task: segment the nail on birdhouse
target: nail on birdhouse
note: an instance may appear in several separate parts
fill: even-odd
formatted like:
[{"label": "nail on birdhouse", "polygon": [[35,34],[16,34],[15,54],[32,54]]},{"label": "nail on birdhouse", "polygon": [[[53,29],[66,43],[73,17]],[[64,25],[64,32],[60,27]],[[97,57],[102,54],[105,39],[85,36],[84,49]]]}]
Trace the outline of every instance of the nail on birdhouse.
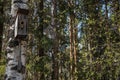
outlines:
[{"label": "nail on birdhouse", "polygon": [[14,32],[15,30],[14,35],[15,39],[25,39],[27,36],[28,20],[28,15],[29,11],[25,9],[18,9],[15,23],[15,28]]}]

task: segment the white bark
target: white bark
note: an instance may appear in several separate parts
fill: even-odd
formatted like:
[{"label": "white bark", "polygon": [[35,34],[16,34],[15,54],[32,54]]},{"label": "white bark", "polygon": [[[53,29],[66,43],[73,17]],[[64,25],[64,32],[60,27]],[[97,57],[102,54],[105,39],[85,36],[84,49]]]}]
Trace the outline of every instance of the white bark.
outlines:
[{"label": "white bark", "polygon": [[[23,41],[19,40],[18,43],[13,39],[14,35],[13,35],[9,37],[8,45],[6,49],[7,57],[7,62],[5,76],[5,80],[25,80],[25,70],[26,58],[25,53],[26,55],[26,41]],[[17,13],[18,8],[27,9],[28,9],[28,8],[27,4],[26,4],[28,0],[12,0],[12,4],[11,8],[12,6],[11,13],[12,17],[15,18]],[[9,28],[11,29],[9,30],[14,30],[14,26],[13,26]],[[13,3],[15,2],[13,1],[19,1],[17,2]],[[22,1],[22,3],[18,2],[21,1]]]},{"label": "white bark", "polygon": [[26,59],[25,61],[26,57],[25,54],[26,50],[26,46],[25,42],[20,45],[15,47],[7,47],[6,51],[7,49],[7,62],[8,60],[6,70],[5,80],[10,80],[8,79],[13,80],[25,80],[25,69]]}]

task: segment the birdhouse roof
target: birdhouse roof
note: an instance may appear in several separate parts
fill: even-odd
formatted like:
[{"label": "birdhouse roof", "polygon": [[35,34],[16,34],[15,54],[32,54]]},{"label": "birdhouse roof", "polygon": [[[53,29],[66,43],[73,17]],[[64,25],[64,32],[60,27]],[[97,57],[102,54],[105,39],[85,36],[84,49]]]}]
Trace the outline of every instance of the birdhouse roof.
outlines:
[{"label": "birdhouse roof", "polygon": [[28,15],[29,11],[30,10],[24,9],[19,8],[17,12],[18,13]]}]

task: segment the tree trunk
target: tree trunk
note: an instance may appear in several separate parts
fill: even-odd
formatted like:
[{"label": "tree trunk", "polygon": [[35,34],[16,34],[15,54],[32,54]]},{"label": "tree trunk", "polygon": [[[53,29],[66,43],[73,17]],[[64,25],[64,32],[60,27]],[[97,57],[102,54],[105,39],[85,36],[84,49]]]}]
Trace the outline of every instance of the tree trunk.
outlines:
[{"label": "tree trunk", "polygon": [[70,74],[71,78],[70,76],[71,79],[69,80],[75,80],[76,66],[77,62],[76,64],[76,58],[77,56],[76,57],[77,51],[77,47],[76,46],[77,42],[76,44],[77,39],[76,41],[77,36],[76,32],[77,28],[75,26],[75,15],[73,10],[74,8],[74,2],[71,0],[68,2],[69,7],[70,21],[69,22],[70,36]]},{"label": "tree trunk", "polygon": [[[14,22],[11,27],[10,25],[10,35],[8,40],[8,44],[6,49],[7,57],[7,63],[6,67],[5,80],[25,80],[25,70],[26,58],[25,53],[26,55],[26,41],[20,40],[20,39],[18,40],[14,39],[14,35],[11,34],[14,34]],[[11,12],[12,18],[15,18],[16,17],[18,8],[27,9],[28,9],[28,7],[26,3],[27,3],[27,0],[23,1],[25,0],[21,0],[15,1],[17,0],[12,0],[12,8]]]},{"label": "tree trunk", "polygon": [[108,0],[105,0],[105,19],[106,25],[105,23],[106,27],[105,25],[106,29],[107,34],[106,32],[107,40],[106,38],[107,42],[106,40],[107,46],[108,48],[110,45],[110,37],[109,28],[110,30],[108,19]]},{"label": "tree trunk", "polygon": [[73,57],[74,49],[73,44],[74,46],[73,39],[73,30],[72,19],[72,15],[70,15],[70,22],[69,26],[70,30],[70,72],[71,80],[73,80],[72,77],[73,79],[72,75],[73,77]]},{"label": "tree trunk", "polygon": [[[73,32],[73,36],[74,40],[73,38],[74,46],[74,80],[76,80],[77,79],[75,75],[77,71],[77,28],[78,27],[74,26]],[[75,22],[74,21],[74,23],[75,23]]]},{"label": "tree trunk", "polygon": [[[40,0],[39,4],[39,8],[38,15],[40,20],[39,21],[38,31],[40,32],[39,35],[40,33],[39,37],[39,41],[42,42],[40,41],[43,37],[43,18],[44,14],[43,11],[44,7],[43,4],[43,0]],[[43,49],[42,44],[41,42],[39,48],[39,56],[44,56],[44,47]]]},{"label": "tree trunk", "polygon": [[[44,48],[42,43],[41,40],[44,36],[43,33],[44,22],[43,24],[44,16],[44,11],[43,13],[44,7],[44,1],[42,0],[40,0],[39,5],[39,9],[38,7],[39,11],[38,9],[39,22],[38,30],[39,32],[39,43],[40,41],[39,48],[39,57],[45,56],[44,52]],[[41,75],[40,78],[40,80],[44,80],[45,79],[44,68],[44,64],[40,66],[44,69],[38,74]],[[41,59],[39,59],[39,62],[41,62]]]},{"label": "tree trunk", "polygon": [[4,21],[3,16],[3,10],[4,2],[0,2],[0,16],[1,14],[0,19],[0,58],[1,58],[2,46],[2,41],[3,29],[3,19]]},{"label": "tree trunk", "polygon": [[54,41],[53,48],[52,61],[53,62],[52,67],[53,69],[52,74],[52,78],[51,76],[52,80],[58,80],[59,76],[58,78],[58,72],[59,74],[58,69],[59,71],[58,66],[57,54],[58,52],[58,44],[57,31],[57,23],[56,25],[57,21],[56,19],[57,15],[57,1],[56,0],[52,0],[52,6],[51,4],[52,7],[51,8],[52,12],[51,10],[52,14],[51,12],[52,17],[52,21],[51,19],[52,23],[51,21],[52,27],[55,33],[54,34]]}]

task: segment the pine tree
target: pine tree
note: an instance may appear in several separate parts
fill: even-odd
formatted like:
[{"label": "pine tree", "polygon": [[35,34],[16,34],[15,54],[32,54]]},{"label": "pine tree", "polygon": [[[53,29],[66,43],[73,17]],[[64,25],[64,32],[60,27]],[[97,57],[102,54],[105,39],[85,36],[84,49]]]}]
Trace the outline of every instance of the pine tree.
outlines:
[{"label": "pine tree", "polygon": [[58,64],[57,54],[58,52],[58,48],[59,42],[58,44],[58,40],[57,36],[58,38],[57,30],[57,26],[58,28],[57,23],[57,0],[52,0],[51,3],[52,3],[51,6],[51,24],[54,31],[53,36],[54,34],[54,40],[53,38],[54,43],[53,44],[53,48],[52,61],[52,70],[53,68],[51,79],[54,80],[58,80],[59,77],[58,76],[59,71],[57,70],[59,70],[58,67],[59,69]]}]

